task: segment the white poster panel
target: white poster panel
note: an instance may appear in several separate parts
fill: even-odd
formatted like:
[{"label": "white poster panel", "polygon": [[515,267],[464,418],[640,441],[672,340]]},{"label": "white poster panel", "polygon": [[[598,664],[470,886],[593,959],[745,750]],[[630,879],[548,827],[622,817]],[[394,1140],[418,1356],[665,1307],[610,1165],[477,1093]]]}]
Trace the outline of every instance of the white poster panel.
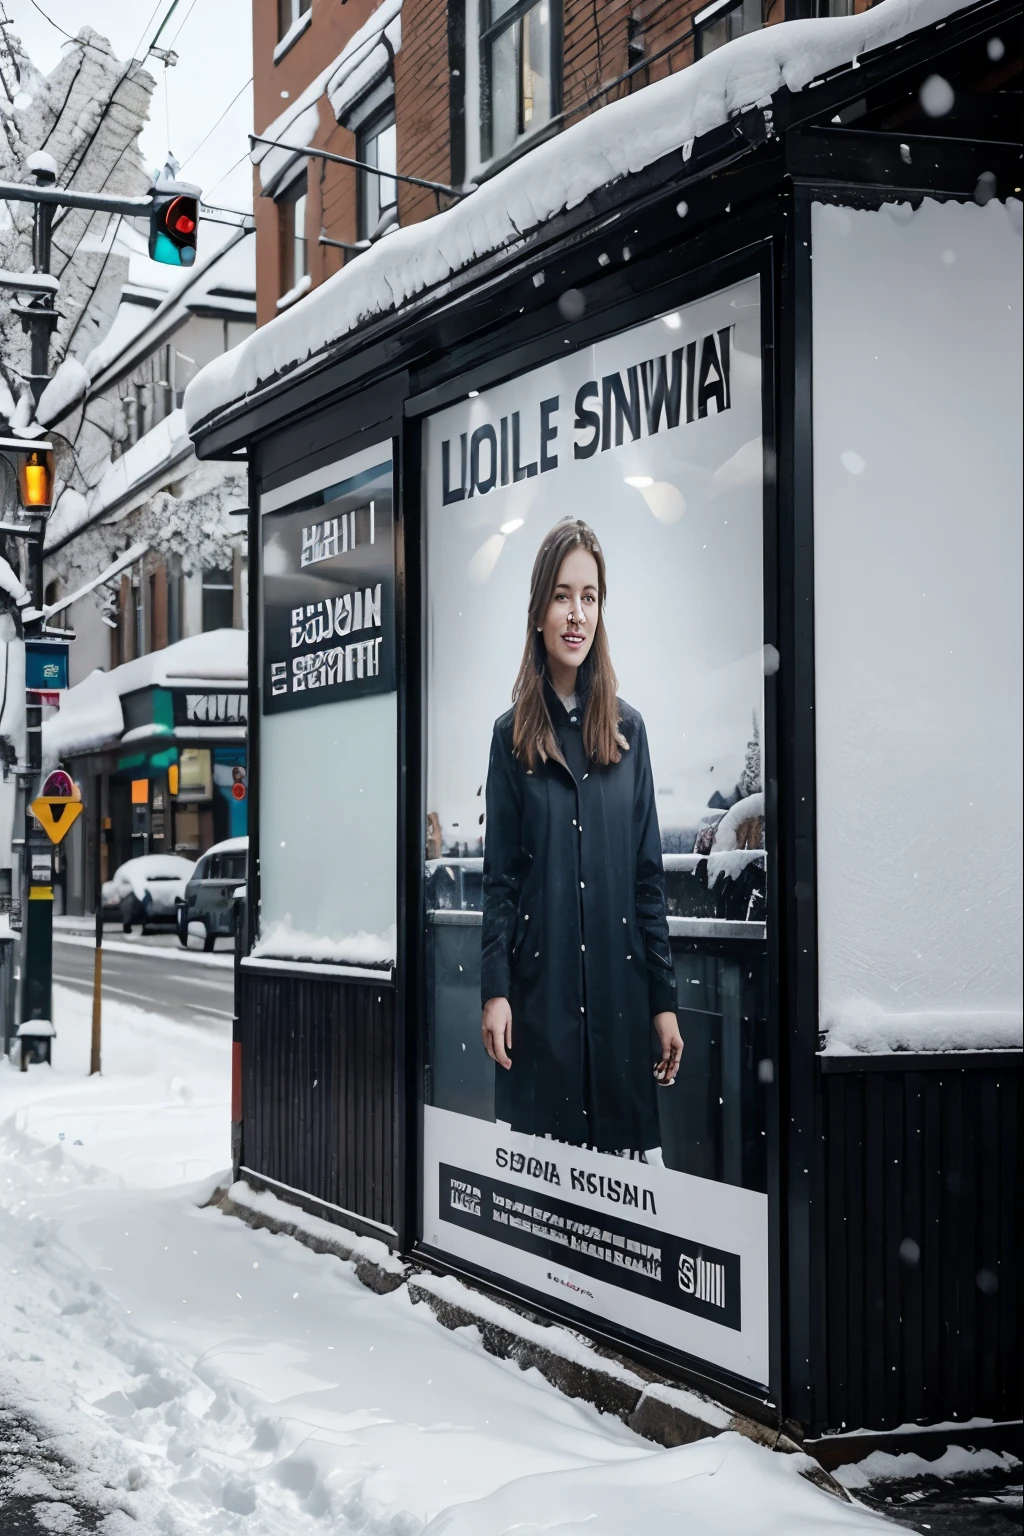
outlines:
[{"label": "white poster panel", "polygon": [[[424,458],[428,631],[426,884],[430,987],[423,1185],[424,1241],[534,1291],[763,1386],[768,1376],[768,1282],[765,1156],[765,1033],[752,980],[764,951],[694,959],[669,945],[680,913],[724,914],[763,936],[765,871],[763,779],[763,486],[760,282],[752,278],[459,402],[425,421]],[[578,740],[594,717],[598,650],[579,668],[577,693],[554,688],[567,673],[530,604],[531,572],[567,518],[599,553],[608,580],[606,601],[567,589],[568,626],[605,635],[616,679],[623,752],[600,761]],[[530,763],[512,745],[513,684],[533,655],[561,754]],[[490,999],[511,1012],[511,1068],[493,1064],[481,1044],[481,1008]],[[654,1088],[654,1063],[677,1022],[685,1047],[676,1085]]]},{"label": "white poster panel", "polygon": [[424,1109],[423,1235],[427,1243],[563,1304],[716,1365],[751,1382],[768,1383],[768,1249],[767,1200],[763,1194],[514,1132],[497,1125],[429,1106]]}]

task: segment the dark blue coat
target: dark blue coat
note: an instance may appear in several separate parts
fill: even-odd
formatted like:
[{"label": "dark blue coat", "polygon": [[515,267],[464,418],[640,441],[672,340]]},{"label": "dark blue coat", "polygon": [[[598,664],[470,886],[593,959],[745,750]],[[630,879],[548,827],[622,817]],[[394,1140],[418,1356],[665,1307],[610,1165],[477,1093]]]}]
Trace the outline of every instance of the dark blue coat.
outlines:
[{"label": "dark blue coat", "polygon": [[513,711],[495,723],[487,780],[483,890],[482,999],[508,997],[512,1015],[512,1069],[496,1068],[496,1115],[516,1130],[611,1151],[646,1150],[660,1145],[653,1067],[661,1054],[650,1022],[657,1012],[676,1009],[676,985],[669,943],[660,837],[647,739],[642,717],[620,699],[620,731],[629,744],[619,763],[601,767],[586,759],[582,741],[582,708],[569,715],[548,686],[548,707],[566,766],[551,758],[528,772],[512,752]]}]

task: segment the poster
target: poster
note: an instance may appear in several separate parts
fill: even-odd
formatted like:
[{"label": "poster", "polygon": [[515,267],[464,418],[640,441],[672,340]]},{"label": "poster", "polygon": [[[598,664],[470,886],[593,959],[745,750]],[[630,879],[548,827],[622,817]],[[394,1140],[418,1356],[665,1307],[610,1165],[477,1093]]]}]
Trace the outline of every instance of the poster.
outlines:
[{"label": "poster", "polygon": [[[422,1202],[424,1242],[581,1315],[639,1334],[762,1386],[768,1377],[766,1107],[773,1072],[766,1031],[763,740],[763,448],[759,283],[752,278],[459,402],[425,421],[424,464],[428,629],[425,875],[429,989]],[[702,948],[693,938],[724,922],[732,945]]]},{"label": "poster", "polygon": [[390,456],[384,461],[302,496],[262,518],[263,634],[263,712],[267,714],[395,690],[392,476]]}]

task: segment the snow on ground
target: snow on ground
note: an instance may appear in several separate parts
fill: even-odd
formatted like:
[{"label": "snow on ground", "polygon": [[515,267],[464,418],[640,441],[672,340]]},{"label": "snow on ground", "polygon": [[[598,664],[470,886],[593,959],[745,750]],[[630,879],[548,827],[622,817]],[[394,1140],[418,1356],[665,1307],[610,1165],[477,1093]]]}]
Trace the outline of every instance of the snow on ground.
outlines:
[{"label": "snow on ground", "polygon": [[607,1536],[692,1532],[707,1536],[821,1536],[882,1530],[877,1518],[818,1490],[798,1475],[802,1458],[774,1455],[731,1434],[666,1452],[636,1436],[618,1420],[558,1394],[539,1374],[488,1356],[474,1327],[448,1333],[404,1288],[380,1298],[356,1281],[353,1266],[200,1205],[228,1160],[229,1039],[109,1002],[104,1008],[104,1075],[86,1077],[90,1001],[57,987],[55,1066],[21,1073],[0,1064],[0,1244],[5,1302],[5,1350],[0,1363],[0,1406],[36,1423],[71,1470],[52,1482],[33,1464],[18,1472],[15,1489],[37,1500],[41,1528],[74,1531],[70,1504],[99,1509],[106,1536],[238,1532],[269,1536],[356,1532],[369,1536],[486,1536],[514,1529]]}]

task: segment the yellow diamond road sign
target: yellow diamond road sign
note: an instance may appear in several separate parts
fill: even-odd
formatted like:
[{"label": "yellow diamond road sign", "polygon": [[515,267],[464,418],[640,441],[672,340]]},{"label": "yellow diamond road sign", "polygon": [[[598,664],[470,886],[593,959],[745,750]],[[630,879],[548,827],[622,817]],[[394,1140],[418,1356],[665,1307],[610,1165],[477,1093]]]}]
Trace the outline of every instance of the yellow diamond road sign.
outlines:
[{"label": "yellow diamond road sign", "polygon": [[59,844],[81,813],[84,807],[80,800],[72,800],[66,797],[42,795],[36,798],[31,804],[31,810],[52,843]]}]

